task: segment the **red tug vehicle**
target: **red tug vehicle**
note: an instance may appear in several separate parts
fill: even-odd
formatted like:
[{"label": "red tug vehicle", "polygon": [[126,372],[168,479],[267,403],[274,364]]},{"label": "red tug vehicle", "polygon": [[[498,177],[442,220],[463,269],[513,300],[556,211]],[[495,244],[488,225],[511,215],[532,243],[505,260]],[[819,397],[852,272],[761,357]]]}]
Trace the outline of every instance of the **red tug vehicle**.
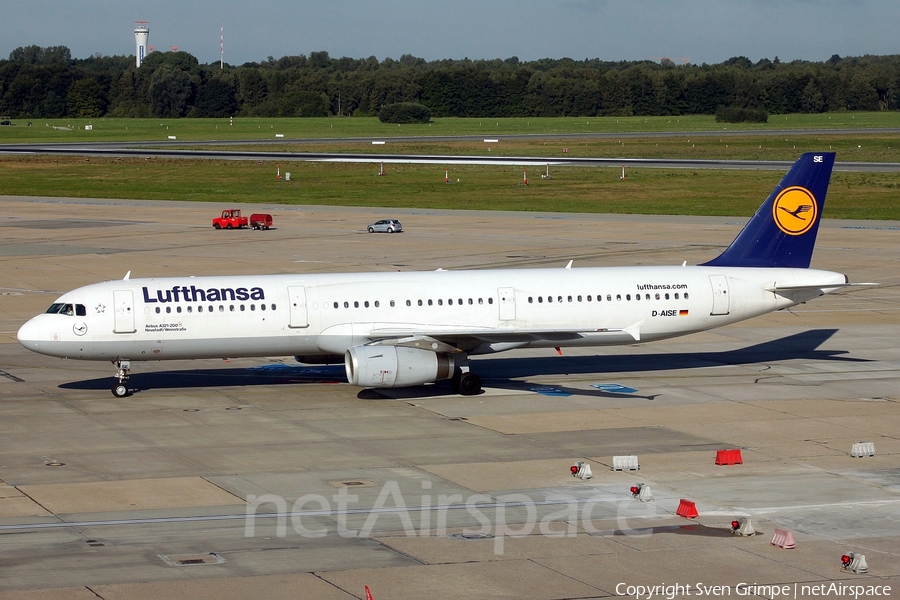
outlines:
[{"label": "red tug vehicle", "polygon": [[238,229],[248,226],[248,218],[241,216],[241,210],[237,209],[228,209],[222,211],[221,216],[213,219],[212,224],[215,229]]},{"label": "red tug vehicle", "polygon": [[249,226],[254,229],[261,230],[268,230],[272,225],[273,222],[271,214],[259,213],[251,214],[249,218],[241,216],[241,209],[227,209],[222,211],[221,216],[213,219],[212,224],[215,229],[239,229]]}]

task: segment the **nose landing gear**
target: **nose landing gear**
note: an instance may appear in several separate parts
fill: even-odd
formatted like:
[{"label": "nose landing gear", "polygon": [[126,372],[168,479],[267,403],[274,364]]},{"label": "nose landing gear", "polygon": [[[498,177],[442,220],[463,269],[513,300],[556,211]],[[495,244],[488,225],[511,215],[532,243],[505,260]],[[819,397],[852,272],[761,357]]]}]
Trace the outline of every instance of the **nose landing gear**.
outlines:
[{"label": "nose landing gear", "polygon": [[113,362],[117,369],[116,377],[117,381],[112,385],[111,392],[115,397],[120,398],[130,395],[130,391],[127,385],[129,377],[130,365],[130,361],[126,360],[118,360]]}]

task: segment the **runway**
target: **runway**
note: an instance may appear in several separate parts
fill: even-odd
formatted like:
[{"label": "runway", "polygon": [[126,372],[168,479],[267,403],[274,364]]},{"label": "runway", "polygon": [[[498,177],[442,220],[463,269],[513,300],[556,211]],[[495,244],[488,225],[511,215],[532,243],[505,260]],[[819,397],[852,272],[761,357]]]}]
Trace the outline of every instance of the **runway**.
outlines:
[{"label": "runway", "polygon": [[[788,170],[793,161],[753,160],[653,159],[612,157],[557,157],[494,155],[467,155],[407,154],[384,152],[339,152],[259,151],[237,150],[233,146],[263,145],[277,143],[315,146],[323,143],[376,144],[385,149],[396,143],[425,143],[475,141],[489,141],[483,136],[400,136],[376,138],[364,138],[249,140],[167,140],[134,142],[0,144],[0,155],[58,155],[159,158],[277,161],[301,161],[412,164],[467,164],[478,165],[620,167],[624,166],[648,168],[691,169]],[[502,135],[489,137],[491,142],[530,140],[550,140],[619,139],[716,136],[723,137],[790,134],[800,136],[816,135],[897,134],[899,129],[868,129],[786,130],[666,132]],[[900,172],[900,162],[837,161],[834,168],[837,172]],[[200,150],[197,146],[216,148]]]},{"label": "runway", "polygon": [[[0,598],[364,598],[367,585],[375,598],[596,598],[635,595],[638,586],[679,586],[670,597],[693,598],[718,585],[732,596],[771,597],[745,585],[785,585],[805,598],[804,587],[833,583],[881,589],[900,586],[900,278],[900,222],[823,221],[812,265],[883,285],[821,298],[788,311],[672,341],[607,349],[512,352],[474,360],[486,391],[475,398],[454,395],[447,383],[396,390],[359,390],[344,383],[342,366],[301,366],[287,357],[132,364],[135,395],[118,400],[109,393],[113,365],[54,359],[29,353],[15,342],[16,328],[71,288],[103,280],[147,276],[564,266],[697,263],[719,254],[744,224],[739,218],[521,213],[295,206],[253,206],[275,217],[272,231],[215,231],[209,221],[226,206],[204,203],[52,198],[2,197],[0,308]],[[403,220],[403,235],[367,235],[364,225],[387,216]],[[840,557],[850,552],[866,555],[868,575],[842,571]],[[637,456],[640,471],[612,471],[614,456]],[[771,544],[776,528],[790,531],[797,547],[789,551]],[[715,465],[721,449],[740,449],[742,465]],[[733,535],[730,522],[749,518],[757,536]],[[850,458],[852,444],[871,441],[875,456]],[[576,479],[569,471],[580,460],[592,466],[593,479]],[[633,499],[630,487],[642,483],[652,489],[652,503]],[[677,515],[683,499],[694,502],[700,516],[690,520]]]}]

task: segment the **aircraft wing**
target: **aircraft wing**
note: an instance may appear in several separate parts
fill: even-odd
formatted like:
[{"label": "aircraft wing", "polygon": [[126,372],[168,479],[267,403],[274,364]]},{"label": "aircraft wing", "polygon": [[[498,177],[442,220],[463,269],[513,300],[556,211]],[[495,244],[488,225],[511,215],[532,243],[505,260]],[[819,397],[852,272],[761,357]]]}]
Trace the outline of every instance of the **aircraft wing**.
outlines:
[{"label": "aircraft wing", "polygon": [[584,328],[560,330],[556,329],[539,329],[529,330],[517,329],[506,330],[494,328],[466,327],[423,327],[377,327],[372,329],[367,336],[373,344],[402,346],[428,349],[438,352],[461,352],[460,346],[466,341],[475,341],[481,343],[520,343],[525,344],[536,341],[563,342],[579,339],[588,334],[608,333],[612,334],[627,333],[636,341],[640,341],[640,330],[645,321],[640,322],[621,328]]}]

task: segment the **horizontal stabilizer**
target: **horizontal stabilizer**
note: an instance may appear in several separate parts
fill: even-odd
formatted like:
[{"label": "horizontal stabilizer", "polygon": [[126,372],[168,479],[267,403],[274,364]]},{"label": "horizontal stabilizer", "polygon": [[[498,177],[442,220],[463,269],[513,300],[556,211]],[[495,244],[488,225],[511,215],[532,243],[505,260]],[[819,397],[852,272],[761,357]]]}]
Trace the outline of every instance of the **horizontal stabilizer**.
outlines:
[{"label": "horizontal stabilizer", "polygon": [[880,284],[874,283],[852,283],[846,282],[842,284],[797,285],[783,286],[776,285],[764,288],[767,291],[782,295],[797,292],[812,291],[816,290],[822,293],[831,293],[840,289],[853,287],[864,288],[877,286]]}]

